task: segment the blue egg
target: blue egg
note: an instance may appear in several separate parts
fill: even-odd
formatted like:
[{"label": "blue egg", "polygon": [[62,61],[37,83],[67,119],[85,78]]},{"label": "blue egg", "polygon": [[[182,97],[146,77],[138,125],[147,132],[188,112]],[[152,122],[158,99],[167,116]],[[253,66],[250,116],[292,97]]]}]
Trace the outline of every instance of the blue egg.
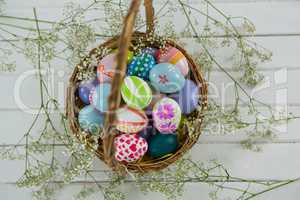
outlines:
[{"label": "blue egg", "polygon": [[199,104],[199,87],[192,81],[188,79],[187,79],[184,86],[178,93],[172,94],[169,96],[173,99],[178,103],[180,107],[183,114],[188,114],[192,112],[196,109]]},{"label": "blue egg", "polygon": [[159,91],[163,93],[174,93],[179,91],[183,88],[185,81],[185,79],[179,69],[172,64],[168,63],[162,63],[155,65],[151,70],[149,76],[150,81],[153,86]]},{"label": "blue egg", "polygon": [[127,73],[127,75],[132,76],[137,76],[145,80],[149,80],[149,72],[153,67],[156,63],[155,59],[152,55],[144,53],[134,56],[132,60],[128,66]]},{"label": "blue egg", "polygon": [[87,104],[91,103],[89,101],[89,97],[91,90],[93,90],[96,86],[98,83],[97,79],[90,79],[92,80],[83,81],[79,84],[78,91],[79,96],[83,103],[87,105]]},{"label": "blue egg", "polygon": [[142,50],[142,51],[140,52],[145,53],[152,55],[154,57],[158,56],[157,55],[157,50],[159,49],[151,47],[147,47],[143,49]]},{"label": "blue egg", "polygon": [[78,117],[79,124],[82,130],[87,131],[94,135],[99,133],[100,128],[103,127],[104,120],[104,116],[101,112],[96,109],[91,105],[86,106],[80,110]]},{"label": "blue egg", "polygon": [[90,98],[90,103],[97,109],[102,112],[104,112],[108,110],[108,98],[110,94],[111,88],[111,84],[109,83],[102,83],[98,85],[97,85],[95,89],[91,91]]}]

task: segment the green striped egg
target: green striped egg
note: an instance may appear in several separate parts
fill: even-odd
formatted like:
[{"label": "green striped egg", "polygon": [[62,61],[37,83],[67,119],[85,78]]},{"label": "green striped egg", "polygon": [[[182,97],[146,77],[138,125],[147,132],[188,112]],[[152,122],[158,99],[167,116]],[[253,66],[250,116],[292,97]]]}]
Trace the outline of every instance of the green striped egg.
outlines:
[{"label": "green striped egg", "polygon": [[138,109],[142,109],[148,106],[150,103],[152,99],[152,92],[148,84],[142,79],[138,77],[134,76],[127,76],[124,80],[121,87],[121,94],[123,99],[129,107],[135,108]]}]

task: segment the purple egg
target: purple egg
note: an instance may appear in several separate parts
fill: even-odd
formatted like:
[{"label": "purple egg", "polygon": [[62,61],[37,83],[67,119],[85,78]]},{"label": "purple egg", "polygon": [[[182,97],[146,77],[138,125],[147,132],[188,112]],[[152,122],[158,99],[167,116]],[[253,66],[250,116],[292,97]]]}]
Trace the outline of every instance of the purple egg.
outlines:
[{"label": "purple egg", "polygon": [[186,79],[184,86],[178,93],[171,94],[170,97],[176,101],[179,105],[183,114],[188,114],[194,111],[198,105],[199,103],[199,87],[192,81],[188,79]]},{"label": "purple egg", "polygon": [[150,119],[149,120],[147,127],[143,129],[143,130],[138,133],[139,136],[147,140],[152,136],[156,134],[157,132],[157,131],[153,126],[153,121],[154,120]]},{"label": "purple egg", "polygon": [[80,99],[87,105],[90,104],[89,100],[89,96],[92,89],[95,88],[98,83],[97,79],[91,79],[89,80],[83,81],[79,84],[78,91]]}]

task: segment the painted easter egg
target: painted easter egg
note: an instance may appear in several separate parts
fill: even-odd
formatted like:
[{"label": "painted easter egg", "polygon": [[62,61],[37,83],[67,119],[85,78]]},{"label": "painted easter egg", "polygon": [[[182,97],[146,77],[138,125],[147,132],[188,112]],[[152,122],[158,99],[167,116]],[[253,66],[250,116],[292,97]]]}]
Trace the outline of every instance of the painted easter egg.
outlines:
[{"label": "painted easter egg", "polygon": [[[134,55],[134,53],[132,51],[128,50],[127,53],[127,63],[130,63]],[[112,52],[118,53],[118,49],[116,49]]]},{"label": "painted easter egg", "polygon": [[158,101],[155,105],[153,109],[152,117],[154,122],[154,126],[162,133],[171,133],[175,131],[178,127],[181,119],[181,111],[179,106],[177,102],[171,98],[165,97]]},{"label": "painted easter egg", "polygon": [[81,99],[83,103],[87,105],[87,104],[91,103],[89,101],[89,97],[91,90],[93,90],[96,86],[98,83],[97,79],[90,79],[92,80],[83,81],[79,84],[78,91],[79,98]]},{"label": "painted easter egg", "polygon": [[149,72],[153,67],[156,63],[155,59],[152,55],[144,53],[134,56],[132,60],[128,66],[127,71],[127,75],[132,76],[137,76],[145,80],[149,80]]},{"label": "painted easter egg", "polygon": [[138,133],[139,136],[142,137],[148,141],[149,138],[157,133],[157,131],[153,126],[153,120],[151,119],[149,119],[148,124],[145,128]]},{"label": "painted easter egg", "polygon": [[132,60],[134,56],[133,52],[132,51],[128,51],[127,54],[127,63],[130,63]]},{"label": "painted easter egg", "polygon": [[148,150],[147,154],[151,157],[156,158],[162,157],[169,154],[174,153],[178,147],[178,145],[177,134],[165,134],[157,133],[157,134],[151,137],[148,141]]},{"label": "painted easter egg", "polygon": [[153,88],[153,87],[150,86],[150,87],[152,90],[152,98],[151,103],[147,106],[145,110],[146,110],[146,114],[149,115],[153,116],[152,115],[152,111],[154,106],[157,102],[158,101],[164,97],[166,97],[166,94],[161,93]]},{"label": "painted easter egg", "polygon": [[151,70],[149,76],[151,83],[157,90],[163,93],[173,93],[177,92],[182,89],[183,85],[184,87],[185,80],[184,76],[181,73],[173,64],[167,63],[162,63],[155,65]]},{"label": "painted easter egg", "polygon": [[177,93],[170,95],[170,97],[174,99],[179,105],[183,114],[188,114],[192,112],[196,109],[199,104],[199,89],[196,84],[192,81],[188,79],[187,79],[183,88]]},{"label": "painted easter egg", "polygon": [[151,136],[155,135],[156,131],[156,130],[155,128],[151,126],[147,126],[147,127],[138,133],[138,137],[139,136],[147,140],[148,142],[148,140]]},{"label": "painted easter egg", "polygon": [[135,109],[128,107],[121,107],[123,108],[119,108],[116,112],[116,116],[117,120],[116,125],[116,129],[122,132],[127,133],[136,133],[140,131],[146,127],[148,123],[148,119],[144,111]]},{"label": "painted easter egg", "polygon": [[124,162],[132,162],[136,161],[142,157],[147,151],[148,147],[148,145],[145,139],[141,137],[140,137],[136,134],[121,134],[114,139],[115,153],[115,158],[117,161]]},{"label": "painted easter egg", "polygon": [[102,83],[98,85],[97,84],[96,88],[91,91],[89,98],[90,103],[97,109],[102,112],[104,112],[108,110],[108,98],[110,94],[111,88],[111,84],[109,83]]},{"label": "painted easter egg", "polygon": [[179,69],[183,76],[185,76],[188,74],[189,70],[189,68],[188,63],[186,58],[181,51],[180,52],[177,48],[169,46],[165,49],[160,49],[157,54],[157,57],[158,63],[163,63],[167,62],[173,64]]},{"label": "painted easter egg", "polygon": [[107,82],[111,82],[114,75],[116,66],[117,66],[116,57],[116,53],[112,53],[107,55],[103,58],[101,60],[97,67],[97,77],[100,83]]},{"label": "painted easter egg", "polygon": [[158,49],[156,48],[151,47],[147,47],[143,49],[142,48],[141,52],[144,53],[152,55],[154,57],[158,56],[157,55]]},{"label": "painted easter egg", "polygon": [[86,106],[82,109],[79,112],[78,117],[78,121],[80,126],[82,130],[90,132],[92,134],[98,134],[100,129],[103,125],[104,121],[104,115],[99,111],[95,109],[92,105],[87,105],[89,106]]},{"label": "painted easter egg", "polygon": [[149,105],[152,99],[152,93],[151,89],[147,83],[143,80],[142,79],[135,76],[127,76],[124,80],[121,86],[121,94],[123,99],[126,103],[129,106],[133,108],[142,109]]}]

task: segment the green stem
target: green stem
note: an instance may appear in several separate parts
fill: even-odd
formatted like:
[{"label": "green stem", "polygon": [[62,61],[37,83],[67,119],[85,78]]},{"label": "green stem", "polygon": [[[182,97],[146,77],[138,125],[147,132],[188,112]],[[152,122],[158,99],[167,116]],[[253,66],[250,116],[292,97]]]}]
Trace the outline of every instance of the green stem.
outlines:
[{"label": "green stem", "polygon": [[41,72],[41,54],[40,56],[41,50],[41,42],[40,44],[41,35],[37,16],[36,10],[37,9],[33,8],[33,11],[36,22],[36,28],[38,35],[38,50],[37,48],[38,54],[38,72],[40,88],[41,105],[42,108],[44,105],[44,101],[43,86],[43,82],[42,84],[43,78]]},{"label": "green stem", "polygon": [[[36,31],[36,29],[22,26],[11,24],[0,22],[0,25],[11,27],[19,29],[26,30],[34,32]],[[49,29],[44,29],[47,30]]]},{"label": "green stem", "polygon": [[287,185],[293,183],[300,181],[300,178],[295,179],[291,180],[290,180],[286,182],[280,184],[269,188],[254,194],[249,197],[248,197],[245,199],[243,200],[248,200],[263,194],[265,193],[273,190]]},{"label": "green stem", "polygon": [[[36,22],[37,19],[33,18],[18,17],[5,15],[0,15],[0,18],[12,19],[26,21]],[[44,20],[40,20],[39,18],[38,22],[42,23],[55,24],[57,23],[54,21]]]},{"label": "green stem", "polygon": [[[204,50],[212,61],[216,64],[218,68],[222,71],[238,86],[249,99],[252,99],[251,95],[248,94],[248,93],[240,83],[236,80],[235,79],[226,69],[222,67],[222,65],[218,63],[211,53],[209,51],[205,45],[200,41],[199,41]],[[184,6],[184,5],[181,0],[178,0],[178,1],[182,7],[184,13],[196,37],[199,38],[199,37],[198,33],[191,20]]]},{"label": "green stem", "polygon": [[250,195],[254,195],[254,193],[250,192],[247,191],[247,190],[235,187],[227,186],[221,185],[223,184],[212,184],[215,186],[220,188],[221,189],[225,189],[233,191],[241,192],[241,193]]}]

